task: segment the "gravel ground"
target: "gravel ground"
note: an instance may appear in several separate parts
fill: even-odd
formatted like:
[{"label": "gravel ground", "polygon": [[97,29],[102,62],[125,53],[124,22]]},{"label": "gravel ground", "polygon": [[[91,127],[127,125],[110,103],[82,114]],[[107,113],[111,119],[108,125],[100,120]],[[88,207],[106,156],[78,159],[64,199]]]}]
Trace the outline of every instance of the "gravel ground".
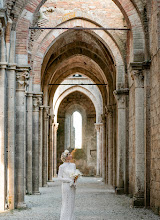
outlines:
[{"label": "gravel ground", "polygon": [[[76,220],[143,220],[141,219],[150,220],[160,220],[160,217],[154,214],[151,210],[143,209],[137,209],[131,207],[131,199],[126,196],[119,196],[115,195],[114,190],[103,183],[100,178],[81,177],[79,180],[77,185],[76,196],[75,212]],[[59,220],[60,216],[61,202],[61,184],[54,179],[54,182],[49,182],[48,187],[40,188],[41,195],[34,195],[26,196],[25,199],[27,205],[27,209],[21,209],[0,213],[0,219],[7,220],[20,220],[24,219],[31,220]]]}]

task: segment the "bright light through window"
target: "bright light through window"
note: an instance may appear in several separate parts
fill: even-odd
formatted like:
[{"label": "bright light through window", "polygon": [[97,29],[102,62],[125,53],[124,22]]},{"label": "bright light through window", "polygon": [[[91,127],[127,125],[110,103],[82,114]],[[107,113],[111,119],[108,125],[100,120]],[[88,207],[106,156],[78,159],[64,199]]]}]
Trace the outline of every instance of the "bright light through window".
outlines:
[{"label": "bright light through window", "polygon": [[78,149],[82,148],[82,117],[80,113],[76,111],[76,112],[73,113],[73,126],[75,129],[75,146],[76,150],[78,147]]}]

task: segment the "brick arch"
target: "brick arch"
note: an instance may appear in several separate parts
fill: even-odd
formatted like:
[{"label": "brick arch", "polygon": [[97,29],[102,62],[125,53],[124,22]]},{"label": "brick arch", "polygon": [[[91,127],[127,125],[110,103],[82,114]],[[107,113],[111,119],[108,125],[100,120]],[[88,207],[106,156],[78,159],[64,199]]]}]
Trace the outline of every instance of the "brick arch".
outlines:
[{"label": "brick arch", "polygon": [[[69,86],[71,87],[67,89],[61,94],[59,94],[59,96],[55,104],[55,106],[53,110],[54,110],[53,114],[55,115],[54,119],[55,121],[53,122],[57,123],[57,120],[58,110],[61,103],[68,95],[76,91],[80,92],[86,95],[92,102],[95,108],[96,112],[96,123],[99,123],[100,117],[102,113],[103,115],[103,104],[101,94],[99,93],[98,97],[93,94],[87,89],[81,86]],[[100,95],[101,99],[98,99],[97,101],[97,97],[99,98]]]},{"label": "brick arch", "polygon": [[[119,8],[126,19],[128,23],[128,24],[131,28],[133,34],[131,35],[133,36],[132,61],[143,61],[144,59],[144,45],[145,39],[143,27],[141,20],[136,9],[133,4],[130,0],[113,0],[115,3]],[[38,7],[42,4],[42,0],[33,0],[26,4],[26,5],[21,15],[20,15],[18,20],[16,29],[17,33],[17,43],[16,50],[17,60],[18,64],[24,64],[24,60],[28,58],[28,46],[29,26],[32,24],[33,20],[33,16]],[[19,55],[23,55],[23,60],[21,56]],[[28,64],[28,62],[25,63]],[[23,42],[22,40],[23,37]]]},{"label": "brick arch", "polygon": [[[120,87],[124,87],[125,81],[125,67],[123,58],[121,53],[117,45],[114,41],[110,35],[109,35],[104,31],[94,31],[95,36],[100,39],[107,48],[111,54],[113,59],[115,60],[117,73],[117,88]],[[37,49],[37,53],[33,62],[33,70],[37,77],[41,70],[41,65],[46,54],[52,46],[57,38],[63,33],[66,32],[63,30],[62,30],[51,31],[43,40],[40,44],[40,46],[38,50]],[[88,21],[84,21],[83,19],[73,19],[73,20],[66,22],[66,26],[74,27],[75,25],[82,26],[86,26],[97,27],[96,25]],[[37,83],[41,82],[40,81],[40,79],[38,79]]]},{"label": "brick arch", "polygon": [[[58,70],[56,69],[55,73],[50,83],[55,83],[59,84],[60,83],[66,78],[71,75],[72,75],[77,72],[81,73],[81,74],[85,75],[91,79],[96,83],[107,83],[107,81],[105,81],[105,76],[103,72],[96,63],[85,56],[75,56],[67,60],[69,61],[67,63],[65,59],[65,61],[61,63],[61,66]],[[57,87],[55,85],[53,89],[51,86],[51,90],[49,87],[49,96],[52,97]],[[83,64],[83,60],[85,60],[87,64],[87,65],[84,66]],[[78,63],[73,61],[76,59],[81,62]],[[102,90],[101,86],[100,89],[101,90]],[[102,78],[101,76],[102,74]]]}]

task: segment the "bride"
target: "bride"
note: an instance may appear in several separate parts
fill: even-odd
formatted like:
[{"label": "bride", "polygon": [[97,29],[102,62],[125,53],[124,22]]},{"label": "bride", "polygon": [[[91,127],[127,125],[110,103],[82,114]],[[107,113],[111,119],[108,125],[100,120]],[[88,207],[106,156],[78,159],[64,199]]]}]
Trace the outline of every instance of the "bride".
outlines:
[{"label": "bride", "polygon": [[77,177],[73,176],[76,171],[76,167],[75,163],[71,163],[70,161],[72,160],[72,156],[67,149],[62,153],[61,158],[62,162],[63,160],[63,164],[59,166],[58,179],[62,181],[62,204],[61,211],[60,220],[75,220],[74,213],[75,199],[76,187],[76,183]]}]

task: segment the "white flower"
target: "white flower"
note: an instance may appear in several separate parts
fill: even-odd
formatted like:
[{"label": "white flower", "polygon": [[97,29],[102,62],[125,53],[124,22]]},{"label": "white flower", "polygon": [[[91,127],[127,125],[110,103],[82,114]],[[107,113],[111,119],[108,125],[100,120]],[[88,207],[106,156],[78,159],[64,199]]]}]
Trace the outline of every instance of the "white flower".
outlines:
[{"label": "white flower", "polygon": [[76,171],[69,176],[75,178],[76,178],[83,175],[77,168]]},{"label": "white flower", "polygon": [[69,155],[69,151],[67,150],[65,150],[64,153],[65,157],[68,153]]}]

